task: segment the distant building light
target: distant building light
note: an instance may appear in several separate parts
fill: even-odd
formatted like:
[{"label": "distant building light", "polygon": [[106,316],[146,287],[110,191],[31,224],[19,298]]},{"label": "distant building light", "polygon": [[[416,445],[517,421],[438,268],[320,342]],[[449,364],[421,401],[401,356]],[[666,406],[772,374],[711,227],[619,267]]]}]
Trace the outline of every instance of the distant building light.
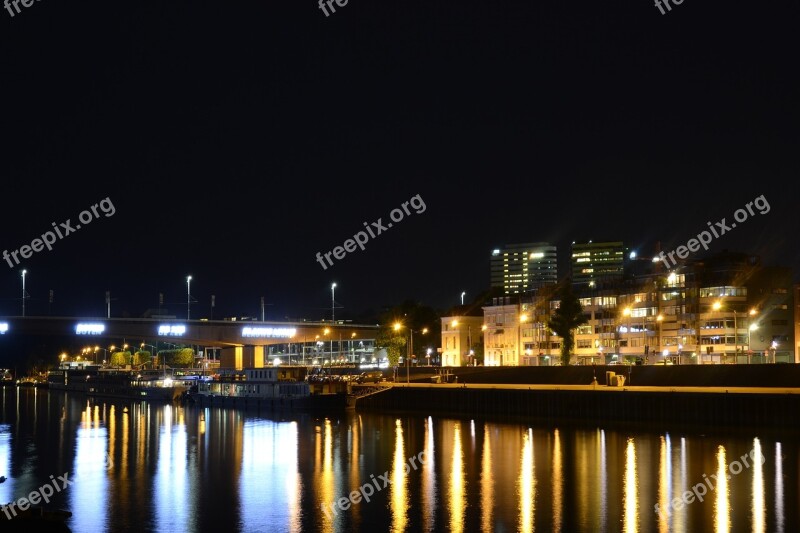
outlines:
[{"label": "distant building light", "polygon": [[100,323],[78,323],[75,328],[76,334],[80,335],[85,334],[98,335],[104,332],[105,328],[104,324]]},{"label": "distant building light", "polygon": [[494,249],[492,253],[492,255],[498,255],[500,254],[500,250],[498,249]]},{"label": "distant building light", "polygon": [[242,337],[280,337],[285,338],[294,337],[296,333],[296,328],[276,327],[244,327],[242,330]]},{"label": "distant building light", "polygon": [[186,325],[172,325],[166,324],[164,325],[160,325],[158,329],[158,336],[181,336],[185,334],[186,330]]},{"label": "distant building light", "polygon": [[544,257],[544,253],[542,252],[534,252],[530,254],[530,257],[531,259],[542,258]]}]

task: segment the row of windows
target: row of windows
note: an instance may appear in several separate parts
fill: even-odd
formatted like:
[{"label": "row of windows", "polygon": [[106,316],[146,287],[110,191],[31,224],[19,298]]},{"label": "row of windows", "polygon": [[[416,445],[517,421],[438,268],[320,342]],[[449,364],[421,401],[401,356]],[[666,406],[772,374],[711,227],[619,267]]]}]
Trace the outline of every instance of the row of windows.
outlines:
[{"label": "row of windows", "polygon": [[747,291],[746,287],[721,286],[722,287],[712,287],[700,288],[699,293],[700,297],[713,297],[736,296],[747,297]]}]

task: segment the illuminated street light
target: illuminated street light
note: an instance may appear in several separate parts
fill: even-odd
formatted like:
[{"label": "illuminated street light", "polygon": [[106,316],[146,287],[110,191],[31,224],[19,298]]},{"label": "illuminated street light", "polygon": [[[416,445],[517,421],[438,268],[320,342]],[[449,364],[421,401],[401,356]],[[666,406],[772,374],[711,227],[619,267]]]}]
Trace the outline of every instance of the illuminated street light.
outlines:
[{"label": "illuminated street light", "polygon": [[335,297],[334,299],[336,285],[335,281],[331,286],[332,298],[331,302],[332,312],[332,323],[335,323]]},{"label": "illuminated street light", "polygon": [[25,302],[26,298],[25,281],[26,272],[27,272],[24,268],[21,273],[22,279],[22,316],[25,317]]},{"label": "illuminated street light", "polygon": [[187,320],[191,319],[190,318],[190,305],[191,301],[190,290],[190,283],[192,279],[192,275],[188,275],[190,276],[187,276]]}]

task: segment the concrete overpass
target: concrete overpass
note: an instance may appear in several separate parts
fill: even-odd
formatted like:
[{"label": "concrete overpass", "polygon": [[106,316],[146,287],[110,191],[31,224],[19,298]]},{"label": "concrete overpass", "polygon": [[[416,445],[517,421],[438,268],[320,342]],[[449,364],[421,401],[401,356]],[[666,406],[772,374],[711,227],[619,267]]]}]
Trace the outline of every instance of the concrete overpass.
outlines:
[{"label": "concrete overpass", "polygon": [[303,355],[311,353],[330,359],[331,355],[350,355],[351,360],[358,353],[372,352],[378,329],[378,324],[354,324],[343,322],[301,322],[221,321],[139,318],[33,317],[0,317],[0,336],[36,336],[49,335],[75,338],[76,343],[104,347],[109,343],[120,346],[124,341],[136,349],[142,343],[158,346],[162,343],[196,345],[208,348],[218,348],[241,357],[245,353],[244,363],[259,353],[267,357],[283,354]]}]

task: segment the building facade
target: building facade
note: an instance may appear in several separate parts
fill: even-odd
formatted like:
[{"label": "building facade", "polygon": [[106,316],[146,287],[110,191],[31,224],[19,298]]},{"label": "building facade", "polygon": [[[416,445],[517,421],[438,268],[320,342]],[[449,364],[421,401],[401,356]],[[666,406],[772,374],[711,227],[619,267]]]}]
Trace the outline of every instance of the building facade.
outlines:
[{"label": "building facade", "polygon": [[621,281],[623,277],[627,249],[621,241],[605,242],[596,242],[590,241],[586,243],[572,243],[570,257],[572,282],[576,289],[588,288],[608,283],[615,283]]},{"label": "building facade", "polygon": [[475,364],[475,345],[481,343],[483,316],[471,316],[467,314],[459,314],[451,313],[450,316],[441,317],[441,337],[442,341],[441,352],[441,366],[471,366]]},{"label": "building facade", "polygon": [[[588,322],[576,329],[573,362],[577,364],[733,364],[792,363],[797,361],[797,326],[800,309],[796,300],[800,291],[792,282],[791,272],[788,268],[763,266],[758,258],[745,254],[724,252],[705,259],[689,262],[667,271],[660,262],[652,262],[649,271],[638,269],[636,274],[594,284],[581,282],[574,285]],[[559,304],[553,288],[534,290],[523,296],[494,298],[483,307],[485,364],[493,366],[560,365],[561,339],[550,331],[546,323]]]},{"label": "building facade", "polygon": [[510,244],[493,250],[490,262],[491,284],[492,289],[502,289],[504,295],[523,294],[535,287],[545,284],[555,284],[558,280],[556,246],[543,242],[538,243]]}]

